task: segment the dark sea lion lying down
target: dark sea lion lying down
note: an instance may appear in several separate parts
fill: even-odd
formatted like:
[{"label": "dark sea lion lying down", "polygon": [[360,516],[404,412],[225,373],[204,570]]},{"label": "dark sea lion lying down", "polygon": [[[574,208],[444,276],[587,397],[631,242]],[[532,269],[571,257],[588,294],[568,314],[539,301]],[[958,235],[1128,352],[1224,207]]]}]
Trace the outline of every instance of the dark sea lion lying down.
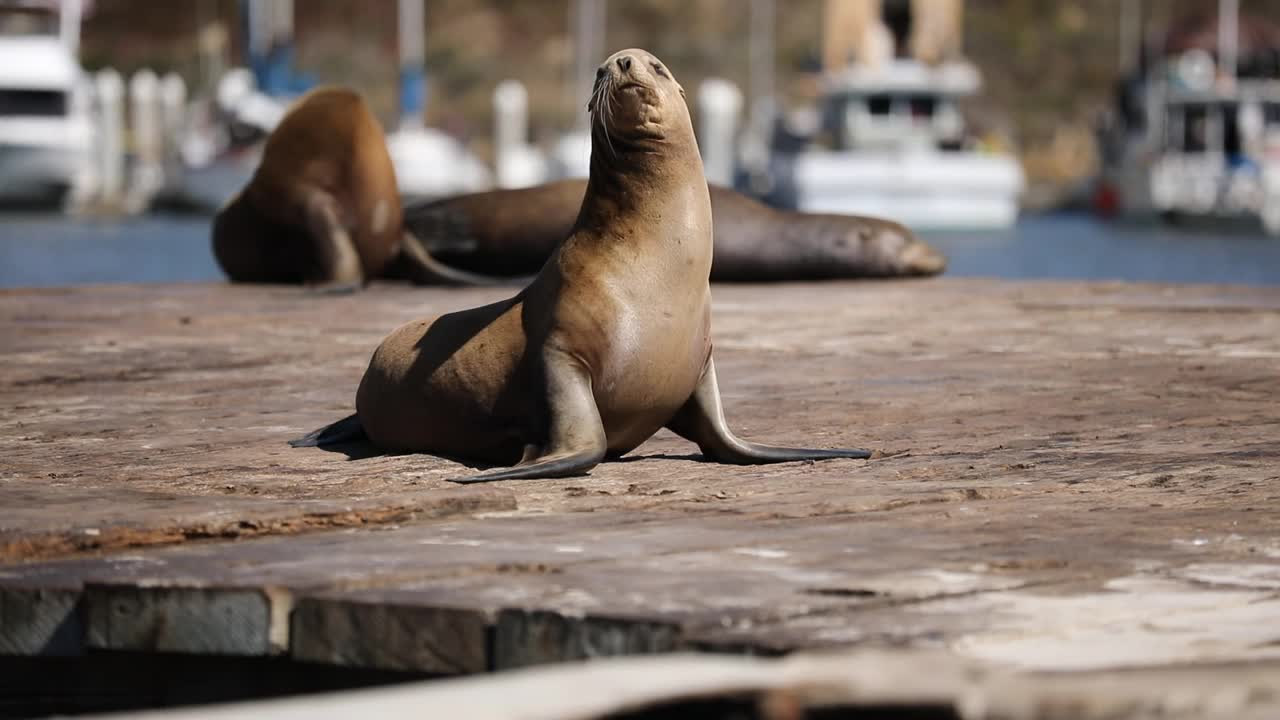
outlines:
[{"label": "dark sea lion lying down", "polygon": [[[774,209],[732,189],[711,185],[710,194],[714,225],[714,258],[711,271],[712,281],[776,281],[937,275],[945,269],[946,258],[898,222],[868,217],[794,212]],[[439,262],[471,272],[503,276],[527,276],[537,272],[574,225],[587,187],[587,180],[565,180],[525,189],[492,191],[458,196],[414,205],[405,209],[405,224]]]}]

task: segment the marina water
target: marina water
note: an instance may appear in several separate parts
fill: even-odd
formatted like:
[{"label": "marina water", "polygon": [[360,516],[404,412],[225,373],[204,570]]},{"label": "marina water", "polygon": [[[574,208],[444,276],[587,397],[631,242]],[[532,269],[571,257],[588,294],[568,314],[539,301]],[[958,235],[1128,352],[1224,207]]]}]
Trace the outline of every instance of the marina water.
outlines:
[{"label": "marina water", "polygon": [[[923,233],[927,239],[951,258],[947,276],[979,276],[1012,279],[1068,279],[1280,285],[1280,240],[1251,227],[1197,227],[1103,222],[1085,214],[1025,215],[1011,230]],[[0,215],[0,288],[108,283],[162,283],[221,280],[223,276],[211,253],[208,218],[200,216],[154,214],[118,220],[74,219],[59,215],[33,213]]]}]

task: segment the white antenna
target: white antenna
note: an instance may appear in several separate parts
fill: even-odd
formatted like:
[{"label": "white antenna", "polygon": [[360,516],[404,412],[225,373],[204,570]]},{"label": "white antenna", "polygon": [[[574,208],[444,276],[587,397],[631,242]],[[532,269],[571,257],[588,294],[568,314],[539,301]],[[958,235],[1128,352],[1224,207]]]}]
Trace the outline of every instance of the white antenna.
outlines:
[{"label": "white antenna", "polygon": [[[775,47],[776,5],[775,0],[752,0],[750,5],[749,26],[749,86],[750,104],[748,114],[747,129],[743,137],[742,158],[743,166],[756,173],[762,173],[769,163],[769,142],[776,113],[775,94],[775,75],[776,53]],[[732,185],[733,177],[731,172],[727,178],[717,177],[715,181]]]},{"label": "white antenna", "polygon": [[60,24],[59,29],[61,39],[73,56],[78,56],[79,42],[83,9],[82,0],[61,0],[59,19]]},{"label": "white antenna", "polygon": [[425,108],[425,11],[424,0],[400,0],[398,4],[398,30],[400,89],[400,128],[421,128],[424,122],[423,115]]},{"label": "white antenna", "polygon": [[1119,42],[1119,69],[1122,73],[1130,71],[1137,67],[1142,50],[1142,0],[1124,0],[1118,4],[1120,13]]},{"label": "white antenna", "polygon": [[754,123],[765,128],[771,123],[774,97],[775,61],[775,21],[776,13],[775,0],[752,0],[750,7],[750,28],[749,77],[753,119]]},{"label": "white antenna", "polygon": [[571,103],[574,108],[578,127],[585,128],[587,124],[585,106],[594,84],[594,75],[596,68],[604,59],[604,48],[606,28],[606,0],[575,0],[571,10],[572,33],[574,40],[574,72],[570,82],[571,92]]},{"label": "white antenna", "polygon": [[1234,86],[1237,75],[1237,69],[1239,34],[1239,0],[1220,0],[1219,5],[1218,38],[1219,74],[1230,86]]}]

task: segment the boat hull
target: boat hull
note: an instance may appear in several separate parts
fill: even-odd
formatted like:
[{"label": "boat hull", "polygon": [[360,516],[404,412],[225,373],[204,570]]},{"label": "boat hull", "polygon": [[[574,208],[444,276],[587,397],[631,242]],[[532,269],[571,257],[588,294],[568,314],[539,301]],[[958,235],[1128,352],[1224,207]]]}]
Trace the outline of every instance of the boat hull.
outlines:
[{"label": "boat hull", "polygon": [[795,201],[798,209],[807,212],[869,215],[890,218],[915,229],[980,229],[1009,227],[1016,222],[1019,210],[1019,197],[1025,185],[1022,170],[1015,160],[1006,156],[964,152],[874,153],[841,153],[809,152],[797,156],[794,167]]}]

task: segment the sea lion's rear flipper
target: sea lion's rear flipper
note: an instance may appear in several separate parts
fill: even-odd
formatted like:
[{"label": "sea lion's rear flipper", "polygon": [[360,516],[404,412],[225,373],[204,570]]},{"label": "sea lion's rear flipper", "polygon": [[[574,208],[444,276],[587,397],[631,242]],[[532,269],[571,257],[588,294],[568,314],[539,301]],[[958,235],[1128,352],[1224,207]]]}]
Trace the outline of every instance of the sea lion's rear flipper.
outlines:
[{"label": "sea lion's rear flipper", "polygon": [[[464,478],[450,478],[451,482],[464,484],[517,479],[559,478],[584,475],[603,460],[607,450],[607,439],[592,390],[590,376],[581,363],[567,353],[548,349],[544,358],[548,407],[549,432],[547,446],[541,454],[514,467]],[[526,451],[526,459],[535,454]]]},{"label": "sea lion's rear flipper", "polygon": [[729,430],[723,414],[713,360],[708,358],[707,366],[692,396],[667,426],[671,431],[697,444],[707,457],[718,462],[734,464],[761,464],[792,461],[840,458],[866,459],[871,456],[870,451],[863,449],[811,449],[778,447],[754,443],[739,439]]},{"label": "sea lion's rear flipper", "polygon": [[400,251],[383,273],[389,277],[405,279],[417,285],[448,285],[477,286],[516,284],[529,279],[491,276],[473,273],[448,266],[435,259],[427,250],[416,236],[406,231],[402,238]]},{"label": "sea lion's rear flipper", "polygon": [[338,203],[328,192],[316,190],[309,193],[304,202],[306,221],[309,237],[314,244],[318,263],[315,276],[309,279],[313,285],[321,289],[333,288],[341,292],[357,289],[363,284],[364,276],[361,260],[348,230],[341,222]]},{"label": "sea lion's rear flipper", "polygon": [[324,296],[337,296],[353,294],[362,289],[363,285],[359,282],[349,282],[347,283],[330,283],[310,286],[308,289],[309,294]]},{"label": "sea lion's rear flipper", "polygon": [[289,445],[293,447],[323,447],[366,440],[367,436],[357,414],[354,414],[318,429],[302,437],[289,441]]}]

